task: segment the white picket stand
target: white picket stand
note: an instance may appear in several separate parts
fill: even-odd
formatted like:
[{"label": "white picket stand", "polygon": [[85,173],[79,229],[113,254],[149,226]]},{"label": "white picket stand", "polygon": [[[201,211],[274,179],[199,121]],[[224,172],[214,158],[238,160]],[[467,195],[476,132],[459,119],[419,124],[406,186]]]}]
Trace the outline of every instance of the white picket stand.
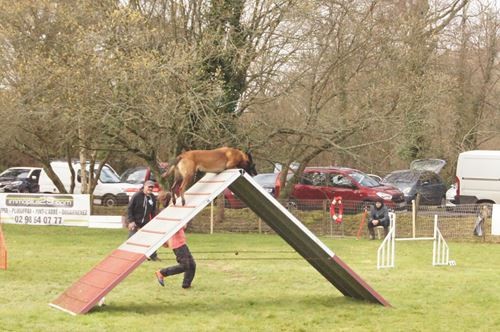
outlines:
[{"label": "white picket stand", "polygon": [[433,240],[432,266],[437,266],[454,265],[455,262],[449,260],[449,248],[438,227],[438,216],[435,214],[434,221],[434,232],[433,237],[422,237],[400,238],[396,239],[395,235],[396,227],[396,217],[394,213],[390,213],[391,224],[389,232],[379,247],[377,253],[377,269],[388,268],[394,268],[395,264],[395,241],[404,241],[427,240]]},{"label": "white picket stand", "polygon": [[379,247],[377,251],[377,269],[386,268],[394,268],[395,248],[395,229],[396,225],[395,220],[396,220],[396,216],[393,212],[389,213],[390,221],[390,226],[389,231],[387,235]]},{"label": "white picket stand", "polygon": [[433,257],[432,264],[433,266],[444,265],[449,265],[449,248],[437,225],[438,220],[438,216],[435,214],[434,223],[434,230],[433,253]]}]

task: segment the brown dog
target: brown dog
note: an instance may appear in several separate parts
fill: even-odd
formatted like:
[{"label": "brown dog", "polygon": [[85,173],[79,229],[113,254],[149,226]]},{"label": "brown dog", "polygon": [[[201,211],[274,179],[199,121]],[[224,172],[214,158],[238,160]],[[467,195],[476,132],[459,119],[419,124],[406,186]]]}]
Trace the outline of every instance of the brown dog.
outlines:
[{"label": "brown dog", "polygon": [[166,173],[161,176],[168,177],[174,170],[174,180],[171,189],[171,195],[174,206],[176,203],[176,188],[178,185],[178,193],[182,200],[182,205],[185,205],[184,193],[187,188],[192,182],[195,176],[197,171],[218,173],[230,168],[242,168],[252,176],[258,175],[250,153],[246,153],[237,149],[227,147],[224,147],[212,150],[194,150],[183,152],[176,158],[175,162]]}]

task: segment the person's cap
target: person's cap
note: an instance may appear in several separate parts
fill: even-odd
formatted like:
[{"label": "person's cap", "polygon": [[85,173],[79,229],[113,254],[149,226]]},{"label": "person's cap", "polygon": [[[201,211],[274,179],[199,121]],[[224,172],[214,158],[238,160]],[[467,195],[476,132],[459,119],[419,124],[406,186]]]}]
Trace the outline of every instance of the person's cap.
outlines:
[{"label": "person's cap", "polygon": [[144,187],[154,186],[155,184],[153,181],[149,180],[148,180],[144,182]]}]

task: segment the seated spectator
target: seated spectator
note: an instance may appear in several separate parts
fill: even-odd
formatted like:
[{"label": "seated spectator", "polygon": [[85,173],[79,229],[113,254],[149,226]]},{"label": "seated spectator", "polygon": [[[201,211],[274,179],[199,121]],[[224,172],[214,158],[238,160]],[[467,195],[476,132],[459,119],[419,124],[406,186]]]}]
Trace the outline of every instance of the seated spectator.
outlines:
[{"label": "seated spectator", "polygon": [[374,240],[375,236],[374,227],[380,226],[384,226],[385,235],[386,237],[389,231],[390,220],[387,207],[385,205],[382,198],[379,198],[376,202],[374,206],[371,207],[370,211],[368,224],[367,224],[370,236],[370,240]]}]

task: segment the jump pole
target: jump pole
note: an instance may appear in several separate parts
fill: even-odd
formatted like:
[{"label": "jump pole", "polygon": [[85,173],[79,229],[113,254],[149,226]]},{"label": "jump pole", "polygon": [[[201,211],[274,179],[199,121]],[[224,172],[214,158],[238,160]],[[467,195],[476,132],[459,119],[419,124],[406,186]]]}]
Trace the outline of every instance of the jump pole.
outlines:
[{"label": "jump pole", "polygon": [[363,213],[359,228],[358,229],[357,235],[356,239],[359,240],[362,230],[363,227],[365,223],[367,213],[368,213],[367,209],[365,206]]},{"label": "jump pole", "polygon": [[412,238],[415,239],[416,237],[416,214],[417,216],[416,208],[416,204],[415,200],[412,200]]},{"label": "jump pole", "polygon": [[214,202],[212,201],[211,200],[210,217],[210,234],[213,234],[214,224]]}]

